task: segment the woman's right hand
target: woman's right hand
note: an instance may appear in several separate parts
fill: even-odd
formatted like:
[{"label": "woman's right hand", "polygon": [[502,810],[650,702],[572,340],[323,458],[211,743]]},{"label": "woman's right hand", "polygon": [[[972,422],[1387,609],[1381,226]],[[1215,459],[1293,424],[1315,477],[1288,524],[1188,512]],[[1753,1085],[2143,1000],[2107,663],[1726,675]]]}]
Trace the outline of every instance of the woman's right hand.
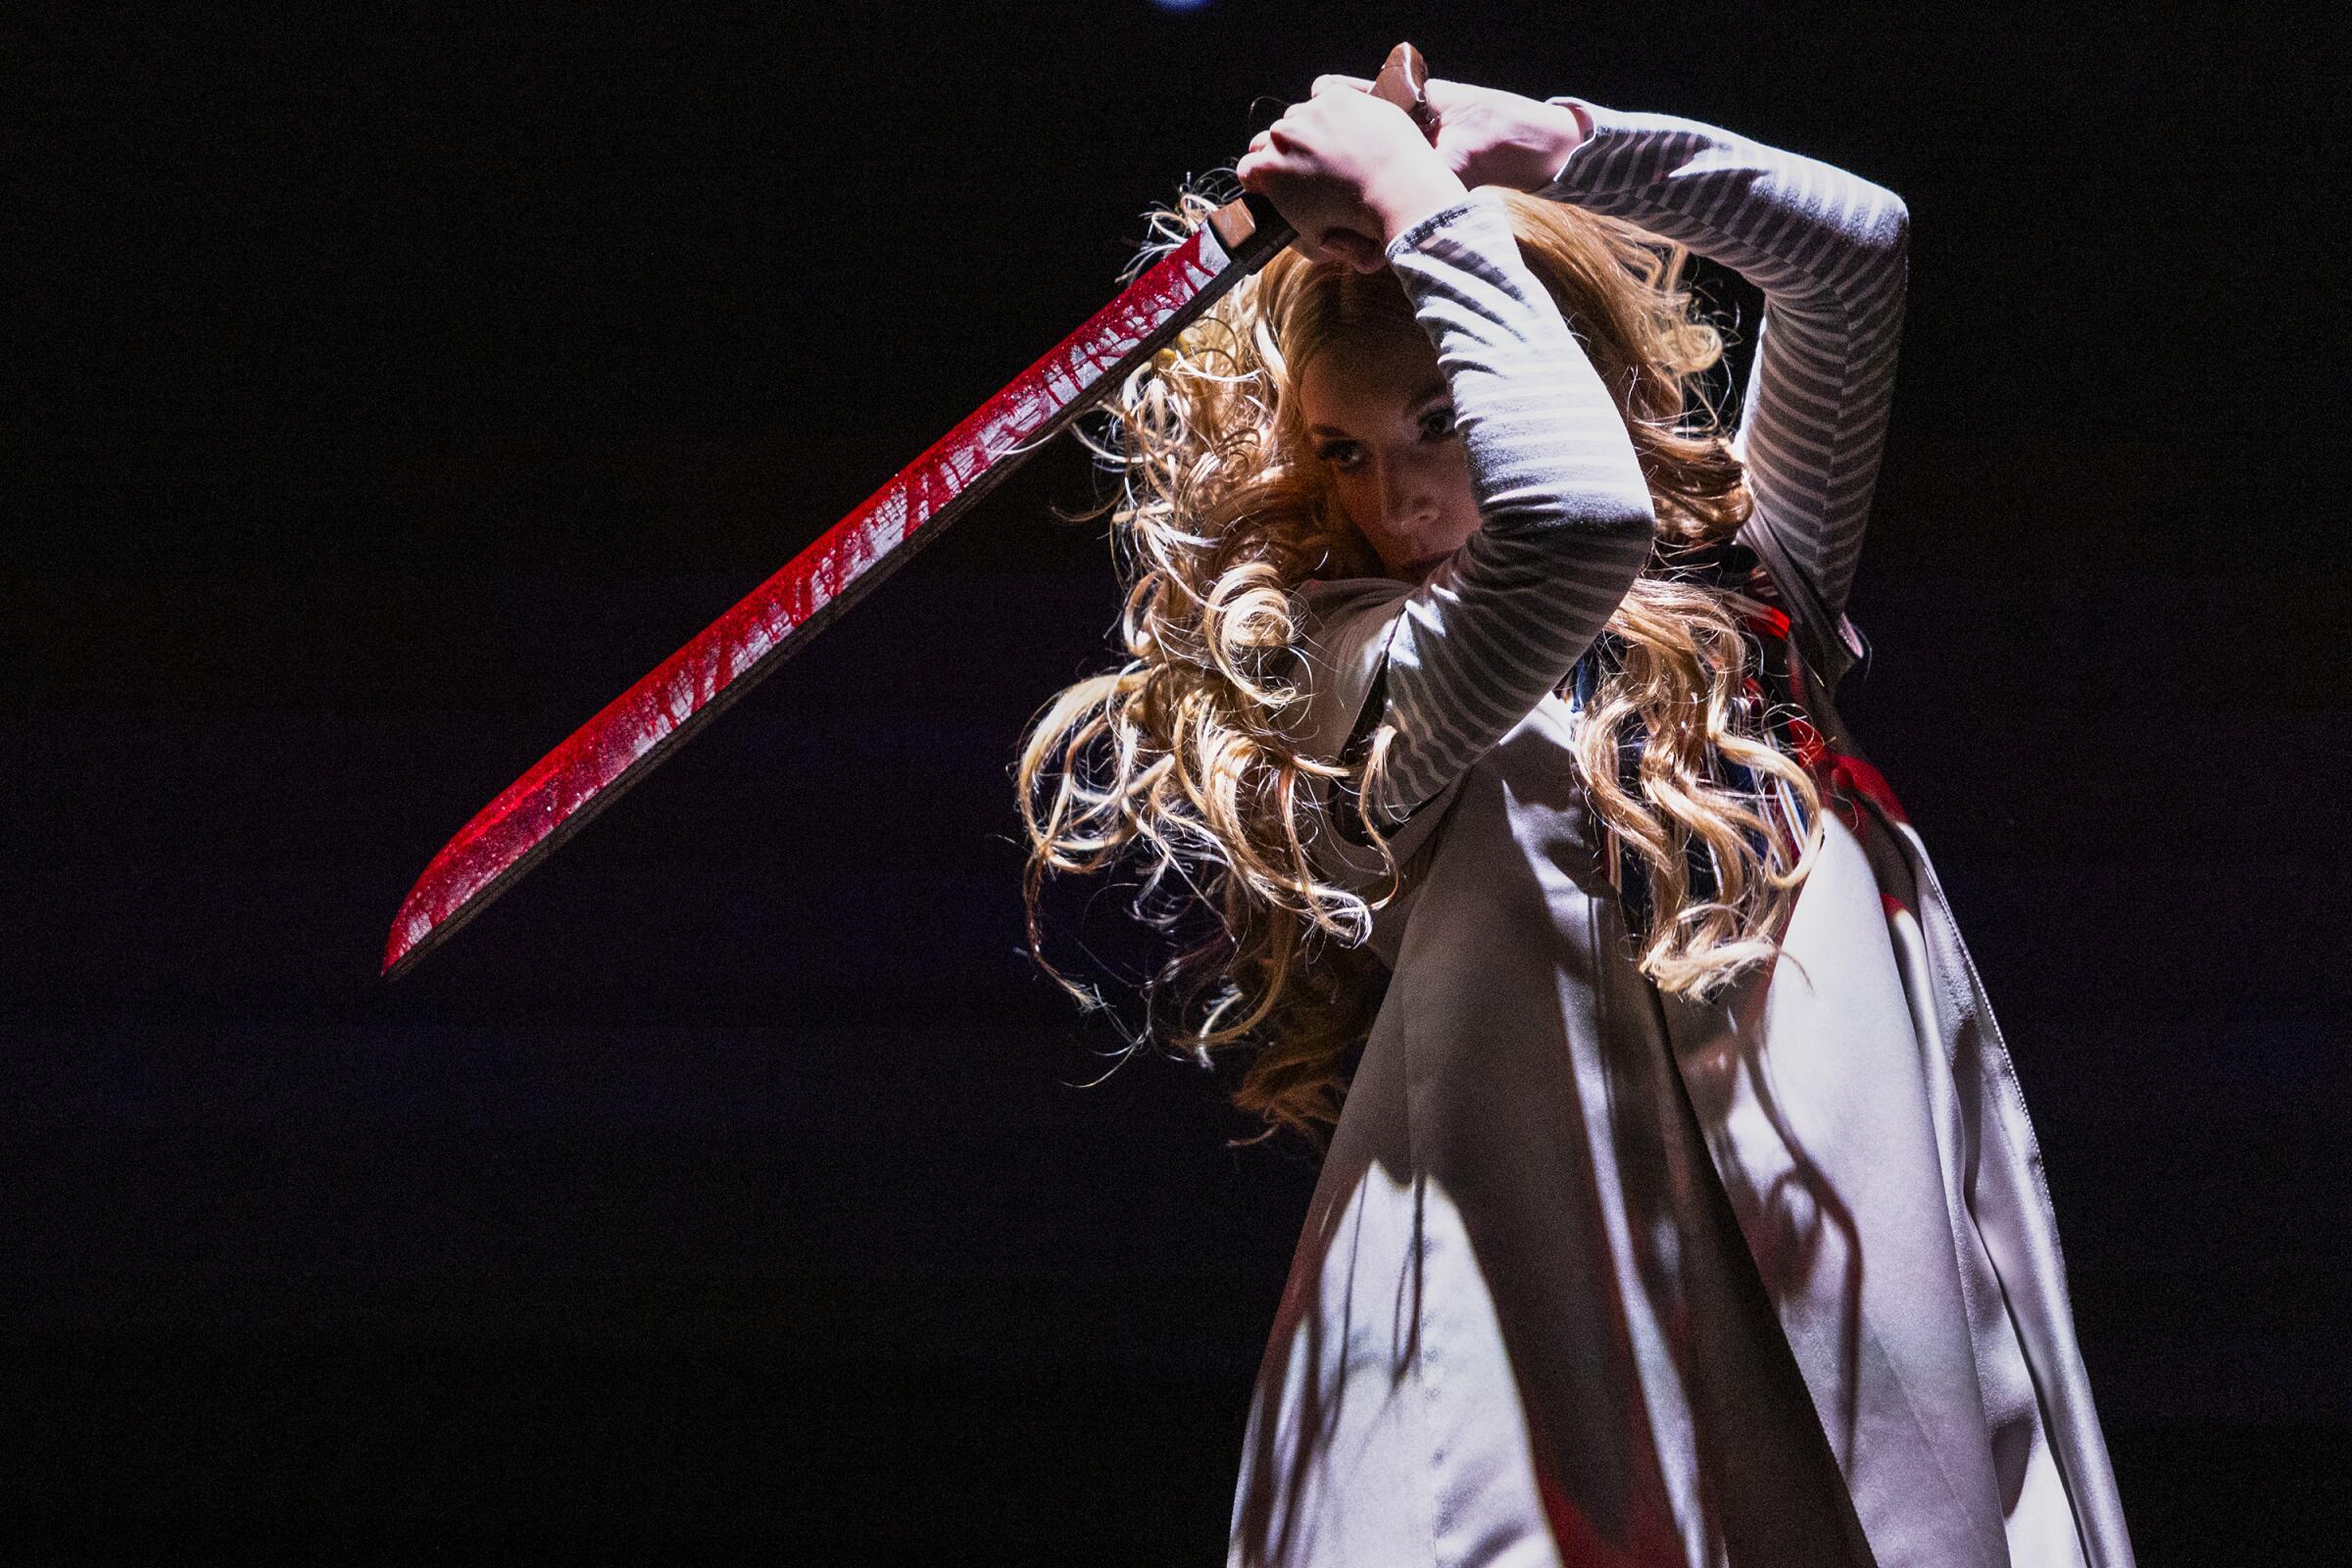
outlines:
[{"label": "woman's right hand", "polygon": [[[1465,186],[1494,185],[1531,192],[1551,184],[1573,150],[1591,133],[1591,125],[1577,110],[1495,89],[1432,78],[1423,83],[1427,108],[1438,123],[1434,151]],[[1369,92],[1372,84],[1368,79],[1335,74],[1317,78],[1313,89],[1320,95],[1328,84]]]},{"label": "woman's right hand", "polygon": [[1243,187],[1271,201],[1298,232],[1297,246],[1311,260],[1340,259],[1365,272],[1385,267],[1385,245],[1416,221],[1461,199],[1468,191],[1409,116],[1393,104],[1328,76],[1318,80],[1313,98],[1293,107],[1252,140],[1235,170]]}]

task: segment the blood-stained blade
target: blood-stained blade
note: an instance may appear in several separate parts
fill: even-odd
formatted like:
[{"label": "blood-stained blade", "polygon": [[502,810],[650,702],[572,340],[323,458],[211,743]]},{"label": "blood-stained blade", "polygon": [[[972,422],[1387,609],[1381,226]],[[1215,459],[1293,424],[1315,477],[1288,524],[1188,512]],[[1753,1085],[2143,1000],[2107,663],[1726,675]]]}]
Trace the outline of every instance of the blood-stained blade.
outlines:
[{"label": "blood-stained blade", "polygon": [[[1111,302],[703,632],[620,696],[496,798],[436,856],[403,903],[382,960],[386,979],[402,975],[776,665],[940,533],[1044,443],[1147,361],[1217,299],[1290,243],[1295,234],[1269,202],[1251,194],[1229,203]],[[1408,42],[1391,51],[1370,91],[1411,114],[1427,134],[1436,128],[1423,92],[1427,64]]]},{"label": "blood-stained blade", "polygon": [[607,707],[492,801],[433,858],[405,901],[392,927],[382,965],[386,979],[402,975],[832,619],[931,541],[1023,460],[1152,356],[1205,309],[1288,243],[1293,232],[1268,204],[1249,196],[1230,204],[1083,324],[724,614]]}]

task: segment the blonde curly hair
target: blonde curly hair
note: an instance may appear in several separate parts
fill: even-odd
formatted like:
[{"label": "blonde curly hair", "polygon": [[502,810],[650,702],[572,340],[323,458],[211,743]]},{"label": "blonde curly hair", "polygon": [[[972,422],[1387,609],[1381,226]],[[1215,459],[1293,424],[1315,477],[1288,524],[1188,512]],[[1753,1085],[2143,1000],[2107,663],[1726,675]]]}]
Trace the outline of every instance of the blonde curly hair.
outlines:
[{"label": "blonde curly hair", "polygon": [[[1204,1064],[1223,1047],[1256,1047],[1234,1102],[1267,1123],[1314,1135],[1339,1114],[1348,1054],[1369,1032],[1385,969],[1367,948],[1371,914],[1397,892],[1396,860],[1359,802],[1377,794],[1394,729],[1384,723],[1355,766],[1303,755],[1284,729],[1304,702],[1301,587],[1308,579],[1381,575],[1384,567],[1344,514],[1303,428],[1295,388],[1305,364],[1344,335],[1421,331],[1398,280],[1284,252],[1220,301],[1111,395],[1094,451],[1121,480],[1105,511],[1124,590],[1121,665],[1069,686],[1039,710],[1024,736],[1014,773],[1029,845],[1023,889],[1032,956],[1087,1008],[1108,1004],[1045,959],[1038,900],[1050,872],[1097,873],[1141,858],[1137,915],[1170,937],[1200,907],[1216,918],[1209,936],[1184,941],[1146,986],[1147,1024],[1127,1039],[1129,1052],[1156,1037]],[[1677,565],[1731,537],[1753,510],[1743,468],[1695,384],[1724,349],[1682,282],[1687,248],[1625,221],[1508,190],[1501,193],[1524,259],[1559,306],[1624,416],[1659,519],[1652,559],[1604,628],[1605,671],[1582,710],[1573,757],[1595,818],[1645,872],[1650,904],[1636,961],[1660,989],[1705,998],[1767,957],[1821,844],[1820,798],[1807,772],[1773,745],[1743,693],[1753,665],[1740,616],[1721,591]],[[1308,856],[1338,784],[1388,869],[1387,887],[1369,900],[1320,873]],[[1155,214],[1140,266],[1188,237],[1218,204],[1197,190]],[[1777,777],[1801,804],[1801,845],[1765,809],[1761,792],[1722,782],[1726,760],[1767,787]],[[1693,895],[1692,857],[1712,863],[1712,896]],[[1173,1003],[1172,1027],[1150,1021]]]}]

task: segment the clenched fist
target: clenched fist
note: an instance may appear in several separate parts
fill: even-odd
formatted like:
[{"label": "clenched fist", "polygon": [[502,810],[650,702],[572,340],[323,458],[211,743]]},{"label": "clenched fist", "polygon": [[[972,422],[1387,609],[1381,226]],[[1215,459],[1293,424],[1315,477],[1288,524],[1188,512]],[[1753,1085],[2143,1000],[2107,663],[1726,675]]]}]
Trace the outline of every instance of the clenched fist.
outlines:
[{"label": "clenched fist", "polygon": [[[1551,183],[1570,155],[1592,131],[1582,112],[1569,106],[1535,100],[1500,90],[1433,78],[1424,83],[1424,102],[1437,126],[1433,144],[1439,159],[1467,186],[1494,185],[1531,192]],[[1320,96],[1328,88],[1347,87],[1368,94],[1373,83],[1357,76],[1328,75],[1317,78],[1313,91]]]},{"label": "clenched fist", "polygon": [[1368,272],[1384,267],[1386,243],[1419,220],[1464,197],[1467,188],[1404,112],[1343,77],[1320,77],[1309,100],[1296,105],[1252,140],[1235,170],[1244,188],[1266,197],[1298,233],[1298,247],[1312,260],[1338,259]]}]

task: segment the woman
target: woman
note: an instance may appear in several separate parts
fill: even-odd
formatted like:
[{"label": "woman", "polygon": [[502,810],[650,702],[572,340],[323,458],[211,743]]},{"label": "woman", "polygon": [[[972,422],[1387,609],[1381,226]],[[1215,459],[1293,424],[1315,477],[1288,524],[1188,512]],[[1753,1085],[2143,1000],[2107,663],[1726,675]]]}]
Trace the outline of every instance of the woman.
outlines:
[{"label": "woman", "polygon": [[[1192,1052],[1255,1047],[1238,1101],[1276,1126],[1336,1127],[1253,1399],[1231,1538],[1235,1563],[2130,1564],[2132,1554],[2079,1351],[2039,1157],[1999,1033],[1920,840],[1830,702],[1859,645],[1843,612],[1886,420],[1905,281],[1906,209],[1877,185],[1691,121],[1431,82],[1436,144],[1354,78],[1328,77],[1254,142],[1236,174],[1290,218],[1302,239],[1124,389],[1108,455],[1126,471],[1115,533],[1130,581],[1124,668],[1070,688],[1038,720],[1021,758],[1032,913],[1043,873],[1146,858],[1146,915],[1180,930],[1187,889],[1218,921],[1160,977]],[[1689,250],[1732,266],[1765,291],[1766,317],[1738,429],[1726,435],[1693,394],[1722,348],[1677,285]]]}]

